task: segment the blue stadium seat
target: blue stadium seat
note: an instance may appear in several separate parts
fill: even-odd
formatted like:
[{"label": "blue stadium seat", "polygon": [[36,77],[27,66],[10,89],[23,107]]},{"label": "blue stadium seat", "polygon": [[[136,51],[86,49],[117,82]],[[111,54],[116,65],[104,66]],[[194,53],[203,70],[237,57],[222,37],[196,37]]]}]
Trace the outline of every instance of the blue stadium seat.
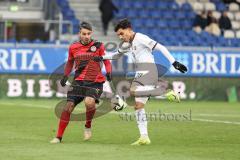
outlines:
[{"label": "blue stadium seat", "polygon": [[194,12],[185,12],[185,17],[186,15],[187,19],[191,20],[195,19],[196,15]]},{"label": "blue stadium seat", "polygon": [[55,44],[57,42],[53,40],[49,40],[45,42],[48,44]]},{"label": "blue stadium seat", "polygon": [[32,43],[26,38],[24,38],[19,41],[21,43]]},{"label": "blue stadium seat", "polygon": [[144,8],[148,9],[152,9],[156,8],[155,5],[156,4],[152,1],[145,1],[144,6]]},{"label": "blue stadium seat", "polygon": [[125,9],[132,9],[133,3],[131,1],[123,0],[121,3],[121,7],[123,7]]},{"label": "blue stadium seat", "polygon": [[188,12],[192,10],[192,8],[190,4],[186,2],[187,3],[182,4],[181,9],[181,10],[185,11],[189,11]]},{"label": "blue stadium seat", "polygon": [[174,12],[172,11],[167,11],[162,14],[162,18],[167,19],[174,19],[175,17]]},{"label": "blue stadium seat", "polygon": [[148,31],[149,34],[154,37],[155,36],[159,36],[160,34],[160,30],[159,29],[155,27],[155,28],[152,29]]},{"label": "blue stadium seat", "polygon": [[215,3],[216,5],[216,9],[221,12],[228,10],[227,9],[226,5],[224,3],[220,2],[219,3]]},{"label": "blue stadium seat", "polygon": [[151,11],[143,10],[139,11],[141,12],[137,12],[138,17],[145,18],[149,18],[150,16]]},{"label": "blue stadium seat", "polygon": [[134,18],[138,17],[139,13],[138,15],[138,11],[133,10],[129,10],[127,16],[129,18]]},{"label": "blue stadium seat", "polygon": [[156,27],[155,21],[150,19],[147,19],[145,22],[145,26],[149,28],[152,28]]},{"label": "blue stadium seat", "polygon": [[169,9],[175,11],[180,9],[180,5],[179,7],[178,3],[174,2],[170,2],[168,6],[169,6]]},{"label": "blue stadium seat", "polygon": [[161,28],[167,28],[168,27],[167,22],[168,21],[160,20],[156,22],[156,24],[159,28],[163,29]]},{"label": "blue stadium seat", "polygon": [[135,3],[133,3],[133,8],[138,9],[140,9],[144,8],[145,4],[144,5],[143,1],[135,1]]},{"label": "blue stadium seat", "polygon": [[150,13],[151,18],[162,18],[162,16],[161,12],[160,12],[157,10],[152,10]]},{"label": "blue stadium seat", "polygon": [[17,42],[15,38],[10,38],[12,39],[8,39],[7,42],[10,43],[16,43]]},{"label": "blue stadium seat", "polygon": [[70,42],[66,40],[62,40],[61,39],[60,44],[69,44]]},{"label": "blue stadium seat", "polygon": [[42,44],[43,42],[43,41],[39,39],[35,39],[33,42],[33,43],[38,44]]},{"label": "blue stadium seat", "polygon": [[119,12],[114,16],[118,19],[120,19],[125,18],[127,14],[126,14],[125,10],[121,10],[123,9],[119,10]]},{"label": "blue stadium seat", "polygon": [[175,11],[174,13],[174,17],[178,19],[183,19],[187,18],[185,14],[185,12],[181,11]]},{"label": "blue stadium seat", "polygon": [[234,38],[232,39],[230,39],[230,45],[233,47],[240,47],[240,39]]},{"label": "blue stadium seat", "polygon": [[180,24],[179,21],[175,20],[169,20],[168,23],[168,27],[173,29],[177,29],[180,28]]},{"label": "blue stadium seat", "polygon": [[160,2],[156,2],[155,4],[159,10],[168,10],[168,3],[167,2],[163,2],[159,1]]},{"label": "blue stadium seat", "polygon": [[189,29],[189,31],[192,27],[192,22],[188,20],[184,20],[179,23],[181,23],[181,27],[185,29]]},{"label": "blue stadium seat", "polygon": [[133,22],[132,23],[133,27],[135,27],[139,28],[144,27],[144,23],[145,24],[143,20],[139,19],[135,19],[131,21]]}]

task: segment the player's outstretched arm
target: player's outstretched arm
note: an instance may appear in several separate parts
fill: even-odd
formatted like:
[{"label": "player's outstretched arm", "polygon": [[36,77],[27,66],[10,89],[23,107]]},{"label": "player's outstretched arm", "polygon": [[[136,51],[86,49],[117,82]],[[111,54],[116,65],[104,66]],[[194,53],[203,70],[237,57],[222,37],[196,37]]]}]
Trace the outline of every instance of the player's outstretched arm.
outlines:
[{"label": "player's outstretched arm", "polygon": [[68,77],[70,74],[72,70],[74,63],[74,58],[70,47],[69,50],[68,59],[64,69],[64,75],[60,81],[60,83],[62,87],[66,86],[66,83],[68,79]]},{"label": "player's outstretched arm", "polygon": [[169,61],[174,67],[175,69],[181,71],[179,72],[183,73],[187,72],[187,67],[179,62],[175,60],[175,59],[170,53],[166,47],[158,43],[157,43],[155,47],[156,50],[161,51],[161,52]]},{"label": "player's outstretched arm", "polygon": [[106,54],[108,55],[104,54],[103,56],[97,56],[93,58],[94,61],[98,61],[99,63],[99,61],[108,60],[116,60],[123,56],[124,54],[130,51],[131,44],[127,42],[121,42],[117,51],[117,52],[112,53],[114,54]]}]

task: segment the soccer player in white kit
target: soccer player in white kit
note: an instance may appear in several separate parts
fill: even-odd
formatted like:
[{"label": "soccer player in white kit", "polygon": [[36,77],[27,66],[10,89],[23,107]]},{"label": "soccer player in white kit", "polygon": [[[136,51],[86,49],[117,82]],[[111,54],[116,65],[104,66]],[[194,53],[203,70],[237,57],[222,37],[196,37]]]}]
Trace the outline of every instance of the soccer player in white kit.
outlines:
[{"label": "soccer player in white kit", "polygon": [[[161,52],[169,61],[174,67],[176,69],[183,73],[187,72],[187,67],[180,63],[176,61],[174,57],[170,54],[166,47],[153,40],[146,35],[139,33],[135,33],[132,29],[131,23],[128,19],[124,19],[119,21],[115,27],[115,31],[120,39],[127,44],[129,44],[129,47],[119,47],[118,52],[112,55],[106,55],[102,57],[95,57],[95,60],[98,61],[106,59],[117,59],[123,55],[123,54],[131,52],[133,59],[133,63],[140,64],[141,71],[137,71],[134,79],[132,83],[130,88],[130,92],[135,98],[135,111],[136,119],[140,134],[140,138],[135,142],[131,145],[146,145],[151,143],[151,142],[148,136],[147,123],[147,119],[144,107],[150,96],[159,96],[161,91],[155,88],[151,88],[152,85],[156,85],[158,81],[158,73],[157,69],[152,52],[154,50],[162,51]],[[167,98],[168,96],[175,97],[175,101],[179,101],[179,96],[172,91],[165,94]]]}]

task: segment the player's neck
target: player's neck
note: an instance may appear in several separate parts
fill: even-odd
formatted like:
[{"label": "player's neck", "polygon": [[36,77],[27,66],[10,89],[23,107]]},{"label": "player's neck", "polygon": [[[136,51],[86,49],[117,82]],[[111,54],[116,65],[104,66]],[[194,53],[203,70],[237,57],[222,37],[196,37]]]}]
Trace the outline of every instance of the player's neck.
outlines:
[{"label": "player's neck", "polygon": [[87,45],[91,43],[92,41],[91,39],[89,42],[85,42],[81,40],[80,41],[81,44],[86,46]]},{"label": "player's neck", "polygon": [[130,38],[130,43],[134,40],[136,33],[132,31],[132,34]]}]

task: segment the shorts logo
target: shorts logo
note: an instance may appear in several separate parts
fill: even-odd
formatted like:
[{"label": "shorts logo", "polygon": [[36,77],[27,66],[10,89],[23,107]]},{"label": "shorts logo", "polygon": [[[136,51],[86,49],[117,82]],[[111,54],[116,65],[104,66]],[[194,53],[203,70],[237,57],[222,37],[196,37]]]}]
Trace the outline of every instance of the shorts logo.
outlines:
[{"label": "shorts logo", "polygon": [[99,94],[100,89],[96,88],[98,89],[94,89],[96,90],[96,94]]},{"label": "shorts logo", "polygon": [[90,51],[92,52],[96,52],[97,49],[96,46],[91,46]]}]

